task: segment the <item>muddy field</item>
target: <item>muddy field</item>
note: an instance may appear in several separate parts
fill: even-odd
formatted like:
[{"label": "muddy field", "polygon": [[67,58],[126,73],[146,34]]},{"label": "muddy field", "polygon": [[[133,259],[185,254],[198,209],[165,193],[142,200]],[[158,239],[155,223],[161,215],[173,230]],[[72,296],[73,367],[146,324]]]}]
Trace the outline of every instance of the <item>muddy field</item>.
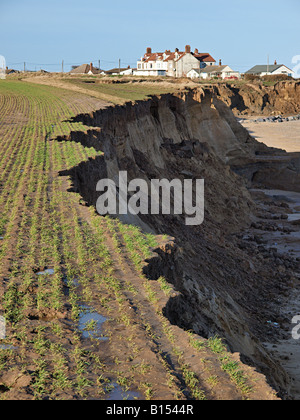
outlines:
[{"label": "muddy field", "polygon": [[77,114],[103,108],[104,104],[88,96],[55,87],[39,86],[17,81],[6,81],[0,85],[1,129],[1,266],[1,314],[6,319],[6,338],[1,340],[0,357],[0,399],[154,399],[163,400],[244,399],[274,399],[276,393],[268,386],[264,377],[240,361],[239,354],[232,355],[220,338],[215,336],[205,339],[171,324],[164,311],[169,299],[179,295],[163,276],[151,281],[144,273],[145,259],[152,260],[157,254],[152,254],[152,249],[168,250],[168,236],[147,235],[133,226],[124,225],[117,221],[97,216],[92,207],[87,207],[83,196],[73,193],[72,180],[67,173],[78,166],[100,159],[102,154],[93,148],[60,139],[74,131],[84,133],[87,127],[71,119]]},{"label": "muddy field", "polygon": [[[278,182],[287,186],[298,184],[298,156],[271,149],[255,140],[226,105],[211,89],[185,90],[114,108],[102,100],[103,96],[57,84],[49,86],[9,79],[0,84],[1,193],[0,248],[0,314],[6,319],[6,339],[0,341],[0,399],[72,399],[223,400],[297,398],[299,390],[298,378],[292,378],[289,360],[281,347],[290,341],[290,322],[289,303],[296,300],[299,284],[298,203],[294,196],[270,192],[271,199],[261,178],[274,190],[274,170],[278,175]],[[157,177],[174,178],[189,173],[206,180],[206,217],[202,227],[187,229],[181,217],[136,217],[131,224],[121,218],[101,218],[95,211],[96,185],[100,175],[114,179],[119,170],[127,170],[130,178],[141,177],[146,180]]]}]

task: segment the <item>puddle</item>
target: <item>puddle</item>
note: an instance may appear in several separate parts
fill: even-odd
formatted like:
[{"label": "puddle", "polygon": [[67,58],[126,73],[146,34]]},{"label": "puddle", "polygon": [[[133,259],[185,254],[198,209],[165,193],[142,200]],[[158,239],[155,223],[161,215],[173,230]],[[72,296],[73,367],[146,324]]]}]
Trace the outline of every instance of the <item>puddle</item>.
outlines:
[{"label": "puddle", "polygon": [[44,271],[38,272],[37,275],[53,275],[54,273],[54,269],[47,269]]},{"label": "puddle", "polygon": [[79,279],[76,278],[69,280],[65,277],[64,279],[63,277],[64,288],[64,292],[65,296],[69,296],[70,294],[70,289],[72,286],[77,287],[79,287]]},{"label": "puddle", "polygon": [[102,336],[102,326],[107,319],[103,316],[99,314],[90,307],[86,305],[80,305],[81,312],[79,316],[79,326],[78,324],[79,329],[82,333],[83,338],[93,338],[102,341],[107,341],[108,337]]},{"label": "puddle", "polygon": [[[143,399],[143,397],[140,393],[131,391],[124,391],[120,385],[114,383],[112,384],[106,388],[106,392],[108,392],[109,393],[108,400],[120,401],[123,400],[132,400]],[[113,387],[113,389],[109,389]]]},{"label": "puddle", "polygon": [[6,321],[4,317],[2,316],[0,316],[0,340],[2,340],[6,338]]},{"label": "puddle", "polygon": [[66,287],[75,286],[75,287],[79,287],[80,282],[78,281],[80,280],[76,278],[69,280],[65,277],[63,280],[64,283]]},{"label": "puddle", "polygon": [[0,350],[17,350],[17,347],[10,345],[0,345]]}]

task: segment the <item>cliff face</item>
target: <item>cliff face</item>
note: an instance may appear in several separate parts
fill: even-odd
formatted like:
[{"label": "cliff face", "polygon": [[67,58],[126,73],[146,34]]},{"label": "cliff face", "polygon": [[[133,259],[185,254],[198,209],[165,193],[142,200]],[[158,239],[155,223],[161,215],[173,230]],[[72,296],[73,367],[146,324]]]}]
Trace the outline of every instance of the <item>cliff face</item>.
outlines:
[{"label": "cliff face", "polygon": [[128,171],[128,181],[137,178],[143,179],[149,184],[151,179],[183,179],[187,177],[205,180],[205,222],[200,226],[185,226],[184,215],[163,215],[119,216],[122,221],[137,224],[147,231],[171,236],[175,239],[166,248],[157,250],[157,254],[144,269],[149,278],[156,279],[162,275],[180,291],[180,296],[171,299],[165,309],[165,313],[171,321],[184,328],[190,329],[206,337],[218,334],[226,339],[231,349],[241,353],[245,359],[261,369],[277,389],[286,387],[288,379],[278,363],[270,358],[260,343],[267,333],[267,326],[261,323],[261,319],[267,319],[274,310],[272,302],[281,292],[282,286],[290,281],[291,270],[282,269],[279,273],[273,263],[240,247],[240,234],[245,227],[249,227],[254,217],[255,205],[246,187],[262,170],[273,170],[279,160],[285,159],[284,167],[290,164],[291,158],[282,151],[270,149],[254,140],[238,122],[232,112],[211,89],[201,89],[153,98],[146,101],[100,110],[91,114],[79,115],[74,119],[92,127],[87,133],[75,132],[59,140],[75,141],[103,152],[103,155],[82,163],[63,175],[70,175],[73,182],[74,191],[79,192],[89,205],[95,206],[97,198],[96,185],[100,179],[109,178],[118,183],[119,171]]},{"label": "cliff face", "polygon": [[212,88],[215,94],[231,108],[237,115],[276,115],[280,114],[285,115],[290,115],[300,113],[300,82],[288,81],[277,82],[274,86],[264,86],[260,84],[251,84],[251,83],[236,87],[228,84],[224,85],[224,84],[217,85]]},{"label": "cliff face", "polygon": [[[190,90],[173,95],[166,95],[139,102],[133,106],[130,102],[122,106],[112,107],[92,113],[79,116],[75,119],[89,126],[98,127],[84,135],[80,133],[71,133],[71,139],[92,146],[97,150],[103,150],[106,156],[105,161],[115,174],[119,163],[116,161],[124,158],[135,160],[134,152],[142,154],[147,162],[151,162],[151,166],[166,170],[167,157],[161,152],[172,144],[176,147],[194,148],[190,155],[187,151],[186,156],[193,157],[202,147],[210,149],[209,157],[213,155],[246,179],[251,186],[254,181],[257,185],[273,188],[279,187],[288,190],[300,191],[300,154],[288,154],[282,150],[268,148],[262,143],[257,142],[237,120],[234,114],[227,106],[234,107],[228,89],[224,84],[217,87]],[[273,101],[285,101],[289,104],[293,104],[293,99],[289,102],[281,97],[286,98],[285,86],[295,100],[295,104],[300,103],[299,90],[300,83],[290,82],[282,82],[269,89],[280,92],[280,97]],[[184,163],[185,168],[193,162],[198,162],[197,156],[195,160],[189,160]],[[257,106],[258,97],[263,97],[256,92],[253,102]],[[213,165],[206,165],[207,171]],[[178,149],[175,155],[181,155]],[[256,90],[262,88],[254,86]]]},{"label": "cliff face", "polygon": [[[250,155],[254,158],[257,150],[268,150],[265,146],[255,141],[237,121],[231,111],[208,91],[198,90],[173,95],[165,95],[133,104],[129,103],[123,106],[113,107],[88,114],[78,116],[75,120],[96,128],[90,130],[86,133],[72,132],[68,140],[79,141],[86,146],[102,151],[105,155],[89,163],[89,170],[82,170],[77,182],[78,187],[89,203],[95,205],[97,196],[95,186],[99,180],[99,176],[111,179],[118,183],[119,170],[128,170],[128,180],[138,178],[145,179],[148,183],[152,179],[184,179],[186,173],[191,173],[193,178],[205,179],[206,189],[206,216],[223,225],[226,230],[236,229],[249,219],[249,205],[251,208],[251,199],[242,179],[233,172],[227,164],[236,164],[248,161]],[[144,223],[157,230],[158,219],[144,217]],[[164,219],[161,223],[161,230],[165,224]],[[226,202],[226,209],[222,208]],[[98,168],[101,167],[100,175]]]}]

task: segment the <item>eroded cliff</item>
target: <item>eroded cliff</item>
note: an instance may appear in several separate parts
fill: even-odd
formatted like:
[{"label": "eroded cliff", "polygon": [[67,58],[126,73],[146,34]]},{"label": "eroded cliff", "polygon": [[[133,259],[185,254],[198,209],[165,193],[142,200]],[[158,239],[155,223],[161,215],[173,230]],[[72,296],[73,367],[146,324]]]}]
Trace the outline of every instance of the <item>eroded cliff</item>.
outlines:
[{"label": "eroded cliff", "polygon": [[[282,391],[288,388],[289,378],[278,362],[271,357],[262,344],[268,333],[268,326],[263,322],[280,309],[274,303],[293,281],[297,263],[293,261],[279,271],[271,258],[264,258],[250,247],[242,246],[243,230],[249,227],[255,219],[256,206],[247,187],[257,180],[265,185],[271,185],[278,181],[264,175],[268,172],[277,172],[280,164],[287,189],[299,181],[298,158],[280,150],[270,149],[255,140],[237,121],[231,110],[212,89],[199,89],[151,98],[146,101],[100,110],[91,114],[79,115],[74,119],[92,127],[87,133],[73,132],[69,136],[58,139],[79,142],[88,147],[93,147],[102,154],[63,173],[71,177],[74,191],[79,192],[89,205],[95,206],[97,198],[96,185],[100,179],[107,178],[114,180],[118,184],[119,171],[128,171],[128,181],[138,178],[150,183],[151,179],[181,179],[188,178],[205,180],[205,220],[201,226],[185,226],[184,215],[119,215],[123,222],[137,224],[145,230],[160,234],[166,234],[174,238],[166,247],[156,250],[156,255],[145,265],[144,272],[152,280],[164,276],[181,293],[170,299],[165,309],[165,314],[173,323],[207,337],[217,334],[225,338],[231,350],[240,352],[245,360],[267,375],[270,382],[277,390]],[[286,171],[290,171],[293,176],[285,179]]]},{"label": "eroded cliff", "polygon": [[300,82],[290,81],[282,81],[270,86],[266,86],[260,83],[248,83],[243,85],[237,86],[229,84],[220,84],[216,85],[212,88],[215,94],[231,108],[237,115],[276,115],[280,114],[287,115],[292,115],[300,112]]}]

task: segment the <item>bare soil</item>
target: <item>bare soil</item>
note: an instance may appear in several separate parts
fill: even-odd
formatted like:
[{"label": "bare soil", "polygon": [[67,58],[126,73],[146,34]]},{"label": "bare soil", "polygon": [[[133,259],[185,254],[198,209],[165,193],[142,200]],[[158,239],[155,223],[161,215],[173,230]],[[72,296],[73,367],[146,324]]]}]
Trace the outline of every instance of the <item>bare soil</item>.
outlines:
[{"label": "bare soil", "polygon": [[[292,212],[284,199],[275,200],[249,188],[264,189],[282,181],[287,188],[299,184],[298,157],[257,142],[238,121],[226,103],[229,96],[220,97],[211,87],[195,90],[186,89],[176,95],[165,95],[134,104],[111,107],[96,93],[68,86],[61,80],[35,77],[37,94],[40,85],[47,84],[73,114],[71,119],[61,110],[52,123],[69,123],[71,134],[54,136],[37,134],[33,137],[5,136],[9,119],[7,115],[1,128],[6,148],[14,140],[16,159],[23,145],[28,161],[19,188],[14,194],[12,211],[9,218],[10,236],[4,236],[1,270],[1,301],[22,313],[21,320],[9,323],[7,345],[13,346],[11,352],[1,348],[0,394],[2,399],[108,399],[112,384],[118,384],[126,394],[134,393],[139,399],[198,399],[221,400],[296,398],[299,394],[299,382],[294,383],[289,365],[282,358],[290,339],[288,306],[300,287],[298,253],[276,251],[263,241],[271,241],[268,233],[298,235],[299,227],[289,216]],[[183,217],[136,217],[133,222],[146,232],[154,232],[158,243],[146,259],[133,234],[129,243],[117,220],[113,222],[95,215],[96,183],[100,176],[115,179],[119,170],[127,170],[130,178],[183,178],[186,171],[206,181],[205,223],[200,227],[186,228]],[[103,326],[104,341],[83,337],[73,316],[78,304],[88,306],[107,319]],[[42,304],[57,286],[50,274],[46,279],[36,274],[52,265],[62,272],[58,287],[61,304],[59,310]],[[27,127],[28,107],[10,119],[12,124]],[[218,334],[232,353],[212,349],[211,340]],[[13,199],[7,184],[1,184],[2,204],[1,211],[6,212],[4,199]],[[2,166],[9,172],[20,170],[7,156]],[[231,91],[235,96],[230,108],[240,110],[239,93]],[[158,281],[163,276],[171,289],[167,295]],[[268,346],[278,343],[278,352],[272,354]],[[73,273],[74,288],[64,280]],[[132,253],[144,263],[136,264]],[[40,184],[41,173],[48,183]],[[272,174],[280,172],[279,182]],[[229,366],[238,369],[230,375]],[[32,179],[39,188],[32,188]],[[43,228],[49,233],[44,237]]]},{"label": "bare soil", "polygon": [[[299,261],[292,255],[286,254],[275,260],[272,249],[260,250],[258,242],[247,239],[247,228],[252,228],[253,221],[260,221],[263,230],[282,230],[278,221],[288,219],[288,209],[280,205],[263,205],[247,191],[246,185],[261,187],[283,182],[288,190],[299,184],[298,155],[288,154],[282,150],[270,148],[254,139],[237,121],[233,114],[220,99],[205,89],[197,90],[153,98],[145,102],[77,116],[74,121],[80,121],[92,127],[85,135],[75,132],[59,140],[80,143],[104,152],[103,157],[78,165],[68,173],[73,182],[74,192],[79,193],[90,206],[95,206],[96,199],[95,186],[99,175],[117,180],[117,170],[127,170],[130,177],[148,179],[161,177],[171,179],[187,171],[197,178],[205,178],[206,185],[205,222],[201,227],[188,228],[181,217],[141,216],[131,221],[142,228],[160,234],[168,234],[176,239],[170,253],[158,251],[158,257],[152,260],[145,272],[150,279],[157,279],[162,275],[181,293],[167,302],[164,313],[173,324],[208,338],[216,334],[225,336],[230,349],[241,354],[242,359],[266,374],[269,381],[285,398],[290,397],[289,375],[276,357],[272,358],[263,343],[267,337],[287,339],[287,331],[283,328],[278,331],[269,329],[268,319],[277,319],[280,311],[277,302],[278,296],[284,297],[284,305],[288,304],[293,285],[298,288]],[[273,172],[280,174],[275,179]]]},{"label": "bare soil", "polygon": [[[66,141],[51,135],[51,129],[74,125],[84,139],[87,134],[79,130],[79,122],[65,122],[75,111],[88,113],[100,107],[105,111],[106,105],[81,93],[52,87],[40,87],[16,81],[16,85],[6,85],[6,91],[0,96],[2,109],[7,111],[8,96],[15,106],[21,104],[20,112],[5,117],[5,124],[1,125],[3,168],[1,190],[1,217],[7,216],[1,241],[1,287],[0,291],[1,313],[7,317],[7,336],[0,348],[0,396],[1,400],[64,399],[70,400],[89,399],[130,398],[164,400],[206,400],[277,399],[275,392],[268,384],[264,376],[240,360],[240,355],[211,350],[208,339],[189,333],[175,322],[170,322],[167,309],[170,299],[178,299],[181,294],[171,283],[169,294],[164,292],[156,278],[151,278],[150,271],[161,270],[156,258],[160,254],[173,256],[171,240],[158,236],[156,250],[140,268],[135,265],[129,246],[118,227],[113,233],[108,221],[98,216],[85,203],[89,198],[81,188],[81,196],[74,193],[71,174],[80,172],[84,179],[88,165],[99,162],[101,156],[78,143]],[[83,335],[74,313],[86,306],[106,319],[101,329],[104,340]],[[142,261],[144,257],[132,238],[131,244]],[[26,129],[17,136],[11,127]],[[95,174],[89,172],[90,179],[84,187],[89,187]],[[11,188],[15,177],[18,181],[18,188]],[[229,373],[228,368],[234,368],[235,377]],[[192,345],[191,336],[199,346]],[[224,368],[224,356],[228,362]],[[174,249],[180,250],[177,244]]]}]

